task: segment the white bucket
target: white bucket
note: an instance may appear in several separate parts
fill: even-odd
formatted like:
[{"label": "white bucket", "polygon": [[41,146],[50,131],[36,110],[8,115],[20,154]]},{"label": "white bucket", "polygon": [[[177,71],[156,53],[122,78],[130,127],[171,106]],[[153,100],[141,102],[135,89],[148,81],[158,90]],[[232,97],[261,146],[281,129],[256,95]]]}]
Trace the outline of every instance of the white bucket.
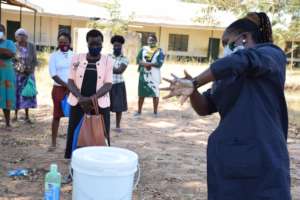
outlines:
[{"label": "white bucket", "polygon": [[72,200],[131,200],[132,196],[134,177],[138,167],[138,155],[131,151],[124,149],[112,147],[86,147],[84,148],[80,148],[73,152],[71,165],[73,169],[73,189]]}]

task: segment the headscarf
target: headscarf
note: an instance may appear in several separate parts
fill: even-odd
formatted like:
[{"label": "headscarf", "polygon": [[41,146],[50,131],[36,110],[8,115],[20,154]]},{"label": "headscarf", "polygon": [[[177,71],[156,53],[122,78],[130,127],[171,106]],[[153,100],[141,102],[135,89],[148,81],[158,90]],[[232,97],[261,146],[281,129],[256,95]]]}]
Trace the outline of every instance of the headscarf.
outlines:
[{"label": "headscarf", "polygon": [[28,37],[28,34],[26,30],[22,28],[20,28],[15,32],[15,36],[20,36],[20,35]]}]

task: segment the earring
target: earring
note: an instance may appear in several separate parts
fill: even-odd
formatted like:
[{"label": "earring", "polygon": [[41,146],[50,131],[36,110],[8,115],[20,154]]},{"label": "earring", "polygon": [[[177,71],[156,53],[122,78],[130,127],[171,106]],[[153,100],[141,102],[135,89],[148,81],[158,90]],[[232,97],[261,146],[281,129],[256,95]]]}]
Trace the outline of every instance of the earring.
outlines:
[{"label": "earring", "polygon": [[245,45],[247,43],[245,39],[242,40],[243,45]]}]

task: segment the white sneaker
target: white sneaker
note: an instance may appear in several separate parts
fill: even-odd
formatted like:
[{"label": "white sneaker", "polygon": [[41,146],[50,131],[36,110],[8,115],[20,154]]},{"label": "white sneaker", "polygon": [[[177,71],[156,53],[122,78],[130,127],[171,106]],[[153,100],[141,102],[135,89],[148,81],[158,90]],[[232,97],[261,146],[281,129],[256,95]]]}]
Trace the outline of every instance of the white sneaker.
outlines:
[{"label": "white sneaker", "polygon": [[139,118],[141,115],[141,113],[137,112],[135,112],[134,115],[134,117]]}]

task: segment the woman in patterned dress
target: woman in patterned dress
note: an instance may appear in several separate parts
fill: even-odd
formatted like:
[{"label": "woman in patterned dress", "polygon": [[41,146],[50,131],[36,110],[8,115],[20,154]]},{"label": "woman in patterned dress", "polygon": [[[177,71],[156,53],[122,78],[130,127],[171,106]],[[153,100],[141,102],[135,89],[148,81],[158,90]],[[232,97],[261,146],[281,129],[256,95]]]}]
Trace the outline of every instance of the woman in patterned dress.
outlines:
[{"label": "woman in patterned dress", "polygon": [[17,121],[18,119],[18,109],[25,109],[25,121],[30,124],[31,122],[29,115],[29,108],[37,108],[37,103],[36,96],[30,97],[25,97],[21,95],[22,91],[26,84],[28,79],[32,79],[35,83],[35,78],[34,74],[35,68],[38,64],[37,59],[35,46],[31,43],[27,41],[28,37],[27,31],[21,28],[16,31],[15,35],[16,39],[16,45],[17,49],[15,66],[16,78],[16,103],[15,116],[14,120]]},{"label": "woman in patterned dress", "polygon": [[157,47],[157,39],[155,35],[150,35],[148,38],[148,46],[144,46],[140,51],[137,57],[137,62],[139,66],[138,70],[140,74],[139,79],[138,94],[139,98],[138,105],[138,112],[134,115],[139,116],[142,112],[142,108],[144,101],[146,97],[153,97],[154,116],[157,116],[158,111],[159,97],[159,86],[161,82],[161,77],[160,68],[162,67],[164,60],[164,54],[161,48]]},{"label": "woman in patterned dress", "polygon": [[10,120],[10,110],[14,109],[15,107],[15,99],[16,101],[15,92],[15,71],[14,73],[12,58],[15,56],[16,50],[15,44],[10,40],[6,40],[4,36],[5,36],[5,28],[1,23],[0,28],[0,107],[3,111],[6,123],[5,126],[6,129],[9,130],[11,129]]}]

